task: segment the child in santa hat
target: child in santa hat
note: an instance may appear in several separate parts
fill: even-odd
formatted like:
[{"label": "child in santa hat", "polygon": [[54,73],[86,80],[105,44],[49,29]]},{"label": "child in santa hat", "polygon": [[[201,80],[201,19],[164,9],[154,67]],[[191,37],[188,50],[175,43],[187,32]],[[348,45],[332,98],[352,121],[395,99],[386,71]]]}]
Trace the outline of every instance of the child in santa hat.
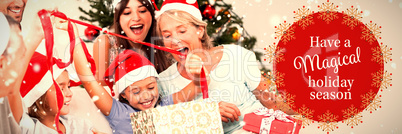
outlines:
[{"label": "child in santa hat", "polygon": [[[152,63],[143,56],[131,50],[126,50],[119,54],[106,71],[104,80],[112,91],[112,96],[110,96],[106,90],[96,82],[89,69],[86,65],[86,59],[78,58],[82,52],[76,52],[80,50],[80,46],[77,46],[75,55],[74,56],[74,62],[81,81],[91,97],[95,100],[95,104],[106,117],[113,131],[117,133],[133,133],[133,131],[129,114],[135,112],[153,108],[158,105],[164,106],[173,104],[173,100],[172,97],[160,98],[159,96],[156,78],[157,80],[158,75]],[[119,97],[119,100],[112,98],[114,96],[115,90]]]},{"label": "child in santa hat", "polygon": [[[93,125],[87,120],[75,118],[67,115],[70,110],[69,104],[73,95],[69,87],[70,81],[67,70],[58,68],[56,64],[50,65],[46,63],[47,59],[45,55],[35,52],[31,60],[25,75],[21,84],[20,93],[22,97],[22,102],[28,109],[27,113],[23,113],[22,117],[19,123],[22,131],[22,133],[57,133],[74,134],[78,133],[83,134],[90,134],[97,132],[93,129]],[[19,108],[19,111],[23,111],[22,104],[14,107]],[[52,74],[49,67],[53,67],[53,77],[52,79]],[[61,109],[58,108],[59,103],[63,103]],[[52,84],[55,77],[57,85]],[[58,86],[61,92],[57,93],[57,89],[56,86]],[[53,61],[57,62],[57,58],[53,58]],[[57,116],[59,111],[60,116]],[[20,99],[15,101],[21,101]]]},{"label": "child in santa hat", "polygon": [[[0,29],[2,30],[2,34],[0,37],[0,82],[0,119],[2,120],[0,123],[0,133],[21,133],[19,128],[18,123],[22,115],[22,110],[16,110],[19,108],[13,106],[21,105],[21,100],[18,89],[20,89],[21,83],[28,66],[30,60],[35,50],[38,46],[44,37],[41,24],[38,16],[34,16],[32,20],[31,26],[27,33],[25,42],[22,38],[21,33],[21,28],[20,24],[11,17],[0,12]],[[20,101],[13,101],[18,99]],[[21,114],[15,114],[20,112]]]}]

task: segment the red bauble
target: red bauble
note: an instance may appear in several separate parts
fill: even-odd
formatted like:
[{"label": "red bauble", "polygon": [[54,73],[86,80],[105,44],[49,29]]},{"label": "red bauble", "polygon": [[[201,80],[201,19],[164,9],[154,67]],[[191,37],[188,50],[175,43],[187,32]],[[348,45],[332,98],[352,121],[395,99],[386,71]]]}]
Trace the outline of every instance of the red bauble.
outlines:
[{"label": "red bauble", "polygon": [[100,34],[99,30],[97,30],[89,27],[87,28],[86,28],[84,32],[85,32],[85,37],[86,35],[87,39],[92,41],[93,40]]},{"label": "red bauble", "polygon": [[203,19],[208,19],[210,20],[214,18],[216,13],[216,11],[214,7],[214,6],[211,5],[207,3],[207,4],[202,5],[200,8],[202,15]]}]

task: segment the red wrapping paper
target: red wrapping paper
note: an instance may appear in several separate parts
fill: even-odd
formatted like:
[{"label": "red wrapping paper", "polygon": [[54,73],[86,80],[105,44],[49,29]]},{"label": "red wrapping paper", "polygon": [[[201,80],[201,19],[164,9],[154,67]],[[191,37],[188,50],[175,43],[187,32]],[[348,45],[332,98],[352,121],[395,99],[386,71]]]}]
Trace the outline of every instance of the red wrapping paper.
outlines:
[{"label": "red wrapping paper", "polygon": [[[273,121],[272,122],[271,128],[269,133],[272,134],[299,134],[299,131],[301,127],[301,121],[299,120],[297,120],[289,116],[287,116],[288,119],[294,121],[292,122],[287,122],[276,119]],[[245,130],[250,131],[255,133],[259,133],[261,124],[263,118],[268,118],[268,116],[260,115],[258,115],[254,113],[249,113],[244,115],[244,122],[247,124],[242,128]],[[294,123],[296,123],[296,128],[294,129]]]}]

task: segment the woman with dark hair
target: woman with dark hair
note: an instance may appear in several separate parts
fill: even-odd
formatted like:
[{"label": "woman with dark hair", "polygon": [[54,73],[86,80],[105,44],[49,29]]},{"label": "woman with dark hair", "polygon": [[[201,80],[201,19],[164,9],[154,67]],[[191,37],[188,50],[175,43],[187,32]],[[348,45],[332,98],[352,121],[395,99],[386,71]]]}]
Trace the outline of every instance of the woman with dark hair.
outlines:
[{"label": "woman with dark hair", "polygon": [[[155,14],[155,10],[152,4],[149,0],[120,0],[115,7],[115,12],[114,17],[113,24],[111,28],[115,33],[126,36],[135,40],[157,44],[157,40],[151,37],[156,37],[155,31],[156,25]],[[164,52],[153,48],[124,39],[108,35],[101,35],[95,40],[93,50],[93,54],[97,70],[96,73],[96,80],[102,83],[103,87],[107,85],[103,80],[105,70],[119,53],[127,49],[132,49],[138,53],[144,56],[154,64],[156,69],[158,73],[166,69],[169,65],[166,58]]]}]

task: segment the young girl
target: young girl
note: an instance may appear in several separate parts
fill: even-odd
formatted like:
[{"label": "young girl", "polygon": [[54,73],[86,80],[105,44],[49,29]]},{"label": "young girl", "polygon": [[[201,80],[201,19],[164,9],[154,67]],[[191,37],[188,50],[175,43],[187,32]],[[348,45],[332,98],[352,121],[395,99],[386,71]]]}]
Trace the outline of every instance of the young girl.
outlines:
[{"label": "young girl", "polygon": [[[139,41],[155,43],[153,37],[154,37],[155,27],[156,22],[155,19],[155,10],[149,0],[121,0],[116,6],[112,29],[115,33],[123,35]],[[97,71],[96,76],[97,81],[102,83],[103,86],[107,86],[106,85],[103,80],[103,75],[107,68],[118,54],[123,51],[127,49],[133,49],[138,53],[144,56],[154,64],[158,73],[161,72],[168,67],[168,62],[164,56],[165,52],[151,48],[150,47],[141,45],[128,40],[108,35],[100,35],[94,42],[93,50],[93,54]]]},{"label": "young girl", "polygon": [[[175,0],[165,0],[160,11],[160,15],[157,19],[157,31],[163,38],[165,46],[189,55],[187,57],[174,54],[172,54],[174,58],[177,62],[172,65],[166,70],[160,74],[161,91],[162,96],[178,92],[190,83],[194,78],[191,72],[200,71],[202,66],[211,79],[208,86],[209,90],[210,98],[217,101],[224,101],[235,104],[240,110],[242,114],[250,113],[254,110],[263,107],[259,100],[261,96],[255,94],[264,90],[263,82],[260,71],[256,62],[256,57],[254,53],[246,49],[236,45],[226,45],[213,47],[207,34],[206,29],[207,23],[203,22],[198,6],[197,1]],[[223,125],[225,133],[231,133],[241,128],[240,122],[229,122],[226,120]],[[274,101],[269,100],[265,100],[265,107],[274,108]],[[275,95],[270,92],[269,96],[274,99]],[[196,99],[203,99],[199,95]],[[242,115],[239,120],[244,120]]]},{"label": "young girl", "polygon": [[[93,130],[91,123],[86,120],[74,118],[67,115],[70,111],[69,107],[69,103],[72,97],[72,93],[69,87],[69,82],[70,82],[67,71],[64,69],[59,69],[55,64],[51,66],[53,69],[53,76],[56,80],[57,84],[62,92],[62,96],[57,96],[55,85],[53,85],[52,77],[46,61],[46,56],[39,53],[35,52],[31,60],[25,76],[21,85],[20,92],[22,97],[22,102],[18,105],[11,106],[20,109],[12,112],[15,115],[22,116],[22,118],[17,119],[21,127],[22,133],[57,133],[56,123],[58,125],[61,132],[67,134],[83,133],[90,134],[95,133],[96,130]],[[60,117],[55,116],[58,112],[57,101],[64,100],[62,108],[60,110]],[[28,109],[28,114],[23,113],[22,103],[29,108]],[[11,100],[13,101],[21,102],[21,98],[18,96]],[[59,122],[55,122],[55,118],[59,118]],[[59,99],[61,97],[64,99]]]}]

